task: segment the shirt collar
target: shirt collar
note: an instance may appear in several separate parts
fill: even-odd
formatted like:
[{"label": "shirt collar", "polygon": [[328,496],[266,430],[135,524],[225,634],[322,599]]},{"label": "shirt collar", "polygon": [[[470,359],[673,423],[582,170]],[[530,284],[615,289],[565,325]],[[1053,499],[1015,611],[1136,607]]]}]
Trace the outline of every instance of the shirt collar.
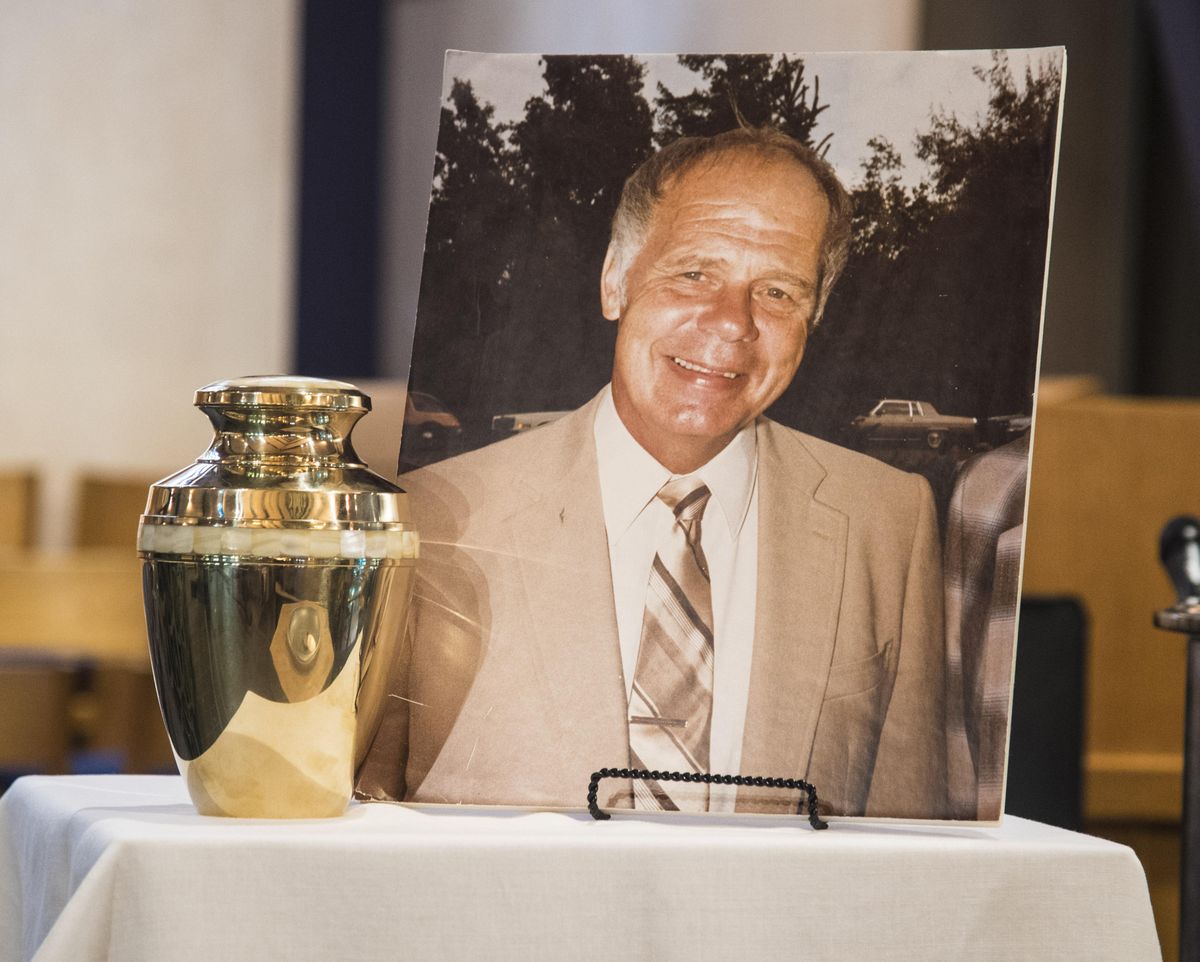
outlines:
[{"label": "shirt collar", "polygon": [[[594,432],[605,522],[610,546],[618,542],[662,486],[672,477],[672,473],[641,447],[622,422],[611,396],[611,387],[606,387],[595,417]],[[741,430],[728,445],[712,459],[691,474],[697,476],[707,485],[727,524],[731,540],[736,539],[745,520],[755,483],[757,464],[756,433],[752,424]]]}]

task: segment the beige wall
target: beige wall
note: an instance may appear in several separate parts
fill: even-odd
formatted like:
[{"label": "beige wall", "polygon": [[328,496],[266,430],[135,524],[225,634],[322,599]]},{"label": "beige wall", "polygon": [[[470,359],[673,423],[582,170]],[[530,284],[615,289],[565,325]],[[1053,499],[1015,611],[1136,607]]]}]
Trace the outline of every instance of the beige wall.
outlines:
[{"label": "beige wall", "polygon": [[[4,0],[0,7],[0,172],[6,202],[0,221],[0,403],[6,415],[0,445],[0,470],[32,465],[43,478],[40,541],[66,545],[74,525],[73,484],[83,470],[159,475],[191,461],[207,440],[206,421],[189,405],[193,389],[217,377],[283,370],[290,347],[299,53],[300,0],[54,0]],[[442,51],[446,47],[502,50],[730,50],[907,48],[917,44],[918,1],[748,0],[733,16],[719,0],[616,0],[612,3],[390,0],[388,147],[397,174],[385,185],[386,217],[395,242],[383,261],[386,333],[382,373],[403,377],[407,368],[438,112]]]},{"label": "beige wall", "polygon": [[218,377],[280,370],[288,363],[290,329],[298,14],[297,0],[104,0],[4,0],[0,10],[0,174],[4,198],[0,237],[0,469],[33,464],[43,476],[42,542],[65,544],[73,524],[69,500],[76,473],[92,469],[160,474],[192,461],[206,443],[206,420],[190,404],[193,389]]}]

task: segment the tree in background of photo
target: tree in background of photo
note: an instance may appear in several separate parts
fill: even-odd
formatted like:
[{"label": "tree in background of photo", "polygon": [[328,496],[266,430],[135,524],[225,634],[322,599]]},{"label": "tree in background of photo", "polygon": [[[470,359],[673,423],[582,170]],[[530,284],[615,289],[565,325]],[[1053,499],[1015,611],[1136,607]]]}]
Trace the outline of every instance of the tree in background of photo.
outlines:
[{"label": "tree in background of photo", "polygon": [[599,322],[598,280],[612,217],[625,177],[651,153],[651,111],[642,93],[645,67],[631,57],[544,57],[545,93],[527,100],[524,119],[512,124],[494,123],[492,107],[481,105],[469,83],[455,80],[449,106],[443,108],[414,348],[413,387],[436,395],[475,428],[500,412],[577,406],[590,395],[587,385],[606,382],[615,332]]},{"label": "tree in background of photo", "polygon": [[699,74],[706,86],[677,97],[660,82],[655,100],[657,127],[654,140],[660,147],[682,136],[712,136],[741,125],[775,127],[822,153],[833,134],[827,133],[815,144],[812,136],[820,115],[829,107],[820,103],[819,79],[814,78],[810,88],[802,59],[786,56],[732,55],[681,55],[678,59],[680,64]]},{"label": "tree in background of photo", "polygon": [[[412,387],[440,397],[468,426],[469,446],[491,440],[487,428],[496,413],[571,409],[586,401],[609,378],[616,327],[599,313],[598,277],[623,180],[654,148],[681,135],[717,133],[740,123],[777,126],[822,152],[837,132],[823,131],[819,77],[809,77],[803,59],[778,55],[679,56],[697,80],[693,91],[677,95],[660,83],[652,100],[645,95],[645,67],[636,57],[543,56],[544,92],[527,100],[521,120],[499,123],[468,81],[456,78],[442,114],[414,350]],[[1028,69],[1018,85],[1003,54],[975,74],[988,91],[987,114],[970,120],[935,111],[914,145],[922,176],[908,175],[901,151],[882,137],[872,138],[859,182],[849,184],[855,204],[853,251],[793,385],[769,412],[782,422],[845,444],[850,420],[882,395],[931,401],[943,412],[981,417],[1029,412],[1043,279],[1060,76],[1052,64]]]},{"label": "tree in background of photo", "polygon": [[996,52],[989,67],[975,72],[988,91],[987,113],[969,122],[941,112],[932,115],[927,131],[916,138],[916,153],[927,169],[915,187],[904,186],[902,155],[886,139],[872,139],[861,182],[853,186],[853,245],[846,271],[836,287],[795,382],[770,412],[784,422],[844,443],[852,416],[865,413],[880,396],[931,401],[940,412],[984,418],[1031,413],[1036,348],[1041,311],[1060,82],[1058,67],[1048,63],[1029,68],[1019,88],[1004,55]]}]

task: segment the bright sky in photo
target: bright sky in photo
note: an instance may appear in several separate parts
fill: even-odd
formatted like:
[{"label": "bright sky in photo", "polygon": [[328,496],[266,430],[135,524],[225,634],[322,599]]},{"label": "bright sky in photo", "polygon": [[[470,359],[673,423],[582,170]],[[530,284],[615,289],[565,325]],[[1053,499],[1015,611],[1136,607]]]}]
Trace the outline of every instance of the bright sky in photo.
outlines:
[{"label": "bright sky in photo", "polygon": [[[939,112],[952,113],[968,125],[986,113],[989,85],[975,76],[974,69],[991,67],[991,51],[940,51],[936,52],[811,53],[791,55],[803,59],[810,87],[819,80],[820,102],[830,105],[820,116],[813,135],[816,142],[832,131],[827,157],[847,186],[861,182],[861,164],[870,154],[868,140],[879,135],[889,140],[900,153],[905,165],[902,180],[911,185],[919,182],[925,170],[915,153],[915,137],[929,129],[931,116]],[[454,78],[470,79],[479,101],[492,104],[497,122],[514,122],[523,118],[525,101],[544,92],[540,57],[533,54],[485,54],[449,51],[443,81],[443,104]],[[679,64],[675,55],[634,55],[647,66],[643,95],[652,102],[661,81],[673,94],[685,94],[704,83],[703,78]],[[1018,86],[1022,90],[1026,68],[1049,60],[1058,50],[1009,50],[1009,64]]]}]

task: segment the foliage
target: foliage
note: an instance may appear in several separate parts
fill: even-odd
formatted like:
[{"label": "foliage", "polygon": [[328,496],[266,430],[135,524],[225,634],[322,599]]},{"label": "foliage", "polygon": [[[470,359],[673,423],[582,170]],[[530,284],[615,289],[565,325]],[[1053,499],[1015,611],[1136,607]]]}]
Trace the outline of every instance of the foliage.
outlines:
[{"label": "foliage", "polygon": [[925,183],[910,191],[902,185],[903,162],[901,156],[891,143],[882,137],[873,137],[867,141],[873,153],[863,164],[864,177],[860,186],[853,190],[852,243],[855,254],[861,257],[874,255],[885,261],[895,261],[930,224],[936,215],[938,206]]},{"label": "foliage", "polygon": [[584,64],[572,56],[543,57],[545,93],[526,102],[524,118],[512,126],[493,123],[493,108],[479,104],[468,83],[454,82],[449,107],[443,110],[420,302],[413,384],[439,397],[467,419],[482,422],[498,411],[542,409],[578,404],[607,380],[615,331],[599,314],[596,291],[611,219],[625,178],[651,151],[651,109],[642,95],[644,66],[629,56],[594,57]]},{"label": "foliage", "polygon": [[827,149],[831,133],[814,144],[812,134],[820,115],[829,106],[820,103],[819,78],[808,84],[803,60],[785,55],[732,54],[728,55],[683,55],[678,58],[680,63],[700,75],[707,85],[677,97],[659,83],[656,113],[659,125],[656,140],[661,146],[681,136],[709,136],[740,126],[773,126],[820,151]]},{"label": "foliage", "polygon": [[[573,408],[608,380],[615,326],[599,315],[598,280],[610,222],[625,177],[658,145],[681,135],[714,133],[740,123],[773,124],[821,150],[832,134],[816,139],[818,122],[828,108],[801,58],[763,55],[680,56],[698,80],[695,89],[678,95],[660,85],[652,102],[644,93],[645,69],[633,56],[543,58],[544,88],[514,124],[501,124],[466,81],[456,81],[442,114],[414,357],[413,386],[441,398],[469,424],[486,425],[493,413]],[[848,421],[883,395],[929,400],[946,412],[986,417],[1031,410],[1032,366],[1040,309],[1060,76],[1053,63],[1028,69],[1018,84],[1003,54],[995,54],[989,67],[975,72],[987,89],[987,112],[970,120],[937,111],[913,144],[924,175],[915,178],[896,145],[875,136],[852,194],[854,239],[849,263],[810,342],[798,379],[770,413],[785,422],[843,442]]]},{"label": "foliage", "polygon": [[877,137],[870,142],[872,153],[863,163],[863,179],[854,191],[854,242],[846,272],[838,283],[796,381],[771,413],[788,423],[804,423],[837,440],[847,441],[848,414],[864,413],[881,395],[931,400],[940,411],[983,418],[1030,412],[1049,223],[1049,206],[1060,78],[1057,66],[1048,63],[1027,71],[1019,88],[1003,54],[996,53],[989,68],[975,73],[988,90],[987,114],[972,121],[937,112],[914,143],[927,172],[914,187],[904,186],[902,157],[892,144]]}]

